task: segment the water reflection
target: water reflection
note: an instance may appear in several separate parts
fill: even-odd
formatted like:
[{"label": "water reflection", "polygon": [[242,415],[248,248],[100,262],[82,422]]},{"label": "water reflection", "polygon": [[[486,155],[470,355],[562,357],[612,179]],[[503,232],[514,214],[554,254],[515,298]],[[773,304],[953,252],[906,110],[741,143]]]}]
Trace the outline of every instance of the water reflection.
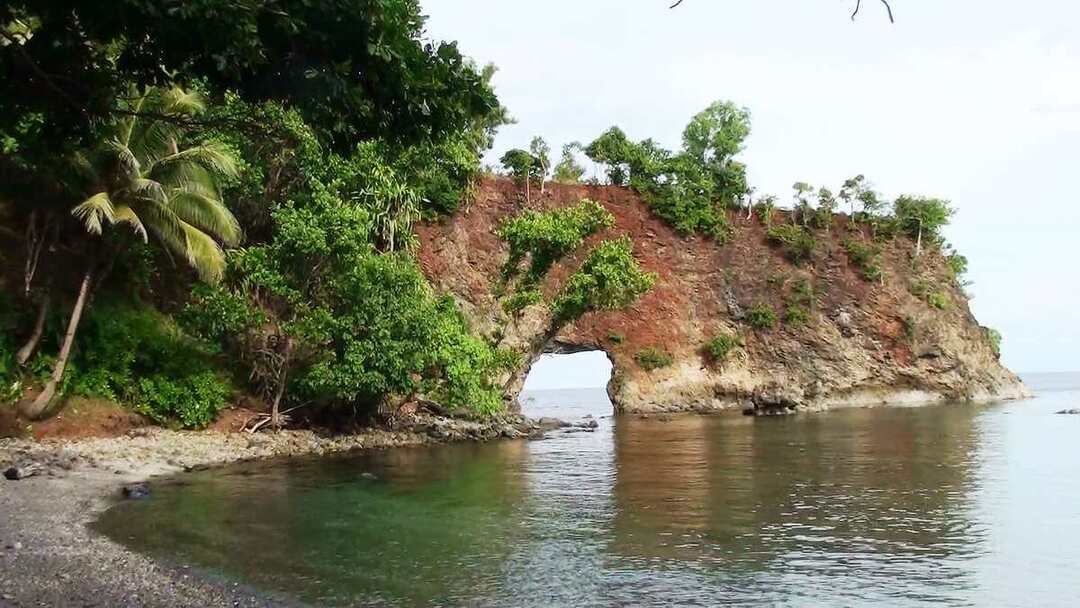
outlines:
[{"label": "water reflection", "polygon": [[[838,411],[826,415],[760,420],[740,416],[602,419],[597,433],[556,435],[549,440],[397,450],[322,461],[248,465],[190,475],[155,491],[149,501],[120,504],[103,516],[98,528],[133,547],[322,605],[562,606],[878,605],[1024,605],[1034,597],[1040,606],[1067,605],[1080,591],[1071,570],[1080,557],[1080,459],[1061,456],[1076,446],[1070,420],[1041,413],[1062,407],[1055,400],[988,408],[966,406]],[[570,403],[573,416],[610,413],[604,394],[553,397],[540,408]],[[1059,402],[1077,393],[1057,393]]]},{"label": "water reflection", "polygon": [[778,601],[796,587],[818,599],[844,600],[898,597],[928,601],[955,597],[971,586],[961,560],[979,548],[982,532],[971,519],[969,497],[976,445],[975,408],[938,408],[931,416],[908,410],[855,410],[799,419],[681,418],[670,421],[620,419],[615,431],[617,478],[613,493],[617,504],[612,551],[633,567],[654,567],[680,563],[711,572],[713,584],[756,590]]}]

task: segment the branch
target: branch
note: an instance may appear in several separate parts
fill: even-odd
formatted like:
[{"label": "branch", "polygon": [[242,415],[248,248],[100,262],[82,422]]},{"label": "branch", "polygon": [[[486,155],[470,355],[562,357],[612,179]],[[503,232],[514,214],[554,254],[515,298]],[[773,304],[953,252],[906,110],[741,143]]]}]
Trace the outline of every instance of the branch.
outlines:
[{"label": "branch", "polygon": [[679,6],[685,0],[678,0],[668,8],[673,9]]},{"label": "branch", "polygon": [[[891,23],[895,23],[895,19],[888,0],[880,0],[887,10],[888,16]],[[862,0],[858,0],[854,11],[851,16],[852,21],[854,21],[860,10]]]}]

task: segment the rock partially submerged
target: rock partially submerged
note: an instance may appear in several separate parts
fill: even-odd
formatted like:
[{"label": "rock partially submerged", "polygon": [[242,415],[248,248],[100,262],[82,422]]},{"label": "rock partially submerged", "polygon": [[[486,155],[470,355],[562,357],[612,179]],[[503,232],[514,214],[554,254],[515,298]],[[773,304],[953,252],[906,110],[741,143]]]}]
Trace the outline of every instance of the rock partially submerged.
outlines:
[{"label": "rock partially submerged", "polygon": [[1080,408],[1069,408],[1071,409],[1066,409],[1056,412],[1056,414],[1063,415],[1080,415]]},{"label": "rock partially submerged", "polygon": [[126,485],[122,487],[121,492],[124,498],[135,500],[146,498],[150,495],[150,489],[148,483],[143,482]]}]

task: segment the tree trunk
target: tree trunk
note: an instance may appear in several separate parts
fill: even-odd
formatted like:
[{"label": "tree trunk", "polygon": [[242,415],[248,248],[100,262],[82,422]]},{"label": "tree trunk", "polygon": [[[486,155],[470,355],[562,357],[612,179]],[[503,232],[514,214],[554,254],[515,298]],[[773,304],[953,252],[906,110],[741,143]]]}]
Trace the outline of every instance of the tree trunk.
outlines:
[{"label": "tree trunk", "polygon": [[47,408],[55,396],[69,357],[79,322],[85,306],[92,278],[92,270],[88,269],[84,274],[76,301],[74,305],[61,348],[54,366],[51,377],[39,395],[30,403],[23,402],[21,409],[24,415],[31,419],[37,419]]},{"label": "tree trunk", "polygon": [[292,346],[292,338],[286,335],[283,350],[282,368],[279,374],[278,383],[272,405],[270,419],[270,426],[276,430],[281,428],[281,423],[280,404],[283,398],[287,382]]},{"label": "tree trunk", "polygon": [[920,219],[919,226],[917,242],[915,257],[919,257],[921,255],[922,245],[922,223]]},{"label": "tree trunk", "polygon": [[17,363],[21,366],[25,364],[33,354],[42,336],[49,306],[50,298],[50,294],[46,290],[39,305],[38,312],[32,332],[27,341],[18,351],[16,357]]}]

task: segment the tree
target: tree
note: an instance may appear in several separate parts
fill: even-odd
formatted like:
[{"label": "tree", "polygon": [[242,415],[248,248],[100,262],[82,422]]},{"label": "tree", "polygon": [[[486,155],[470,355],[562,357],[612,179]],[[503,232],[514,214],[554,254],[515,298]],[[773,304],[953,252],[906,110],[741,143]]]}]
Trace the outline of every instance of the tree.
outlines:
[{"label": "tree", "polygon": [[524,183],[526,188],[526,200],[531,202],[530,183],[532,182],[537,171],[538,161],[530,152],[520,149],[515,148],[507,151],[500,159],[500,162],[504,167],[518,183]]},{"label": "tree", "polygon": [[813,187],[808,183],[799,181],[793,184],[793,200],[791,212],[791,220],[794,225],[797,217],[801,217],[802,225],[806,224],[811,206],[809,202],[808,195],[813,191]]},{"label": "tree", "polygon": [[814,216],[815,220],[815,225],[828,231],[831,226],[836,207],[836,198],[830,189],[823,187],[818,192],[817,196],[818,200],[818,208],[817,212]]},{"label": "tree", "polygon": [[535,160],[535,172],[539,180],[541,188],[541,194],[545,193],[545,187],[547,176],[551,166],[550,159],[550,146],[540,137],[538,136],[533,138],[530,144],[530,152]]},{"label": "tree", "polygon": [[554,182],[565,184],[580,184],[585,172],[585,168],[580,165],[576,160],[574,156],[574,151],[582,148],[580,143],[573,142],[563,146],[561,160],[554,168],[553,175]]},{"label": "tree", "polygon": [[401,142],[436,141],[462,130],[475,118],[497,111],[498,101],[479,70],[462,56],[455,43],[427,42],[419,3],[415,0],[204,0],[165,6],[158,0],[132,0],[117,4],[88,3],[80,0],[13,0],[0,6],[0,25],[23,22],[25,33],[0,26],[0,75],[0,133],[36,113],[50,117],[41,130],[42,153],[53,153],[92,136],[95,122],[130,110],[116,104],[130,85],[151,86],[167,81],[186,86],[199,80],[215,90],[235,90],[247,101],[282,100],[297,108],[323,139],[339,151],[349,150],[356,140],[381,136]]},{"label": "tree", "polygon": [[[176,88],[150,88],[140,92],[133,91],[125,103],[130,105],[131,115],[112,124],[107,139],[98,149],[76,156],[74,164],[81,177],[84,200],[70,211],[82,223],[84,235],[101,236],[106,226],[125,224],[146,242],[151,235],[167,250],[187,262],[206,281],[215,282],[221,278],[225,265],[224,255],[218,241],[235,246],[241,238],[240,226],[219,197],[217,185],[219,178],[236,176],[236,161],[228,150],[210,141],[183,148],[183,132],[175,126],[175,119],[197,116],[205,109],[199,96]],[[30,419],[40,416],[54,398],[65,369],[98,265],[120,252],[98,245],[90,244],[90,251],[60,349],[50,378],[39,395],[32,401],[23,403],[23,411]],[[163,116],[161,120],[143,118],[151,114]]]},{"label": "tree", "polygon": [[732,159],[744,149],[744,142],[751,130],[749,111],[729,101],[715,102],[692,118],[683,132],[683,152],[707,169],[715,188],[715,197],[730,206],[737,202],[747,191],[745,165]]},{"label": "tree", "polygon": [[941,241],[941,231],[949,222],[955,211],[948,201],[942,199],[910,196],[901,196],[894,203],[894,214],[902,230],[911,238],[916,240],[916,246],[915,257],[921,255],[924,240],[939,245]]}]

